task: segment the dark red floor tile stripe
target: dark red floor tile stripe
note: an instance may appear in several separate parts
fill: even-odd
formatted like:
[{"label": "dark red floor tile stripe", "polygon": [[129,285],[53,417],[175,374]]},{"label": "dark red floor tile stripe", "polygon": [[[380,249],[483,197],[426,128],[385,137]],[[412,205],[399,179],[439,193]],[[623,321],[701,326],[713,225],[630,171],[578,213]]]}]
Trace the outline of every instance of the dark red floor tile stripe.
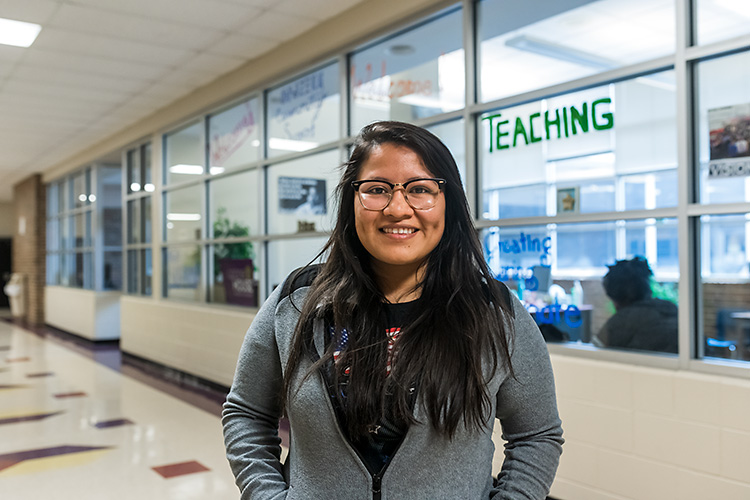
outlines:
[{"label": "dark red floor tile stripe", "polygon": [[59,393],[54,395],[54,397],[59,399],[64,398],[80,397],[84,397],[88,394],[84,392],[70,392],[68,393]]},{"label": "dark red floor tile stripe", "polygon": [[201,472],[207,471],[211,470],[196,461],[188,461],[179,463],[163,465],[163,466],[152,467],[152,469],[166,479],[179,476]]}]

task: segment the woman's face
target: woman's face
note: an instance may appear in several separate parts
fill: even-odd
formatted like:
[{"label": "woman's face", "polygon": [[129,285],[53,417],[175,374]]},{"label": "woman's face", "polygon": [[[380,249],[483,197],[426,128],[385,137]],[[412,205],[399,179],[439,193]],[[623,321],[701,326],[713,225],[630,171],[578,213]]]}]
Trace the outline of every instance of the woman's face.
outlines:
[{"label": "woman's face", "polygon": [[[378,211],[365,210],[355,194],[354,205],[356,230],[360,241],[373,259],[372,265],[378,272],[415,272],[438,244],[443,235],[445,223],[445,196],[443,192],[439,193],[436,205],[427,210],[414,210],[405,200],[403,190],[397,188],[393,193],[392,199],[385,209]],[[367,160],[361,166],[357,180],[384,180],[394,184],[407,182],[413,179],[434,177],[416,153],[407,147],[387,143],[373,148]]]}]

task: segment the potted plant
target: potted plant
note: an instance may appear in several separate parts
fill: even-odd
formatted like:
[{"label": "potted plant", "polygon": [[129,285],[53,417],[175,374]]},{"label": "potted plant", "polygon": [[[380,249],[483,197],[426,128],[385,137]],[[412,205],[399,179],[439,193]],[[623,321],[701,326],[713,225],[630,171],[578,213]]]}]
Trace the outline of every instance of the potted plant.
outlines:
[{"label": "potted plant", "polygon": [[[223,281],[226,303],[256,307],[258,303],[258,281],[254,279],[255,267],[254,261],[255,255],[253,243],[248,241],[233,243],[219,243],[214,246],[214,273],[216,282]],[[229,221],[225,207],[220,207],[213,223],[213,237],[216,239],[248,237],[250,233],[250,227],[241,223]]]}]

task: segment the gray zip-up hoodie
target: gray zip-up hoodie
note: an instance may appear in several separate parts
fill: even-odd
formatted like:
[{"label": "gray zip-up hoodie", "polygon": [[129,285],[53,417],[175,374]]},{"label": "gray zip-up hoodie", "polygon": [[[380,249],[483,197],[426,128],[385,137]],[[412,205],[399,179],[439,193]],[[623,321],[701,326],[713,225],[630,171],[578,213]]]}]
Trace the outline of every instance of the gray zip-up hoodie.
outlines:
[{"label": "gray zip-up hoodie", "polygon": [[[243,500],[285,499],[290,500],[381,500],[439,499],[462,500],[485,499],[545,499],[555,475],[563,443],[561,423],[557,411],[553,376],[546,346],[537,326],[517,299],[513,297],[515,339],[511,352],[515,379],[502,368],[487,383],[493,398],[492,415],[500,420],[505,442],[505,459],[495,487],[491,473],[494,450],[492,431],[495,419],[490,417],[482,432],[460,426],[451,441],[434,432],[422,405],[416,404],[415,416],[421,423],[412,425],[382,477],[373,477],[348,443],[339,426],[323,379],[319,372],[307,378],[289,404],[287,409],[290,426],[290,461],[286,479],[280,461],[279,419],[281,415],[279,400],[282,379],[299,313],[296,307],[303,305],[309,287],[302,287],[283,297],[280,285],[264,303],[248,330],[240,355],[233,384],[224,407],[222,420],[228,458]],[[321,322],[314,326],[314,342],[320,356],[324,347],[323,326]],[[295,388],[301,382],[312,361],[304,358],[299,367]]]}]

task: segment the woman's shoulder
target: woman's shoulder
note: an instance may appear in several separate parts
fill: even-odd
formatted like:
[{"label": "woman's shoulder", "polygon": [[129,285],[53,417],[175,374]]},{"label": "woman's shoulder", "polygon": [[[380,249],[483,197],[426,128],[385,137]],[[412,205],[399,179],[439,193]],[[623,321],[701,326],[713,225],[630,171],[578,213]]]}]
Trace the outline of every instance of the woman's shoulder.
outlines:
[{"label": "woman's shoulder", "polygon": [[298,268],[291,272],[283,283],[279,298],[279,302],[292,294],[299,289],[311,286],[313,282],[320,272],[323,264],[315,264]]}]

